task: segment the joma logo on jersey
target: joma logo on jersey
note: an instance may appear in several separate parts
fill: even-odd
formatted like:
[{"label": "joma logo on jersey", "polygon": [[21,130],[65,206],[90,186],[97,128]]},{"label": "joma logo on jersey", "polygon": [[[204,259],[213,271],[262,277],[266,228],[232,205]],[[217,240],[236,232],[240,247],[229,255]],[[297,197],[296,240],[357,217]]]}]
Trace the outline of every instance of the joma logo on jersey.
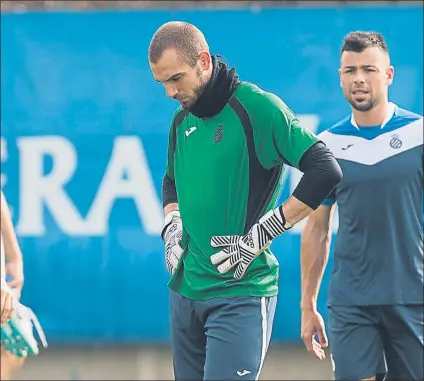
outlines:
[{"label": "joma logo on jersey", "polygon": [[222,141],[223,137],[223,130],[224,126],[222,125],[218,125],[216,132],[214,134],[213,138],[215,143],[218,143]]},{"label": "joma logo on jersey", "polygon": [[197,130],[197,127],[193,126],[195,127],[191,127],[189,130],[185,131],[185,136],[187,137],[192,133]]},{"label": "joma logo on jersey", "polygon": [[394,134],[391,137],[390,143],[389,143],[392,148],[394,149],[398,149],[402,147],[402,142],[399,137],[398,135]]}]

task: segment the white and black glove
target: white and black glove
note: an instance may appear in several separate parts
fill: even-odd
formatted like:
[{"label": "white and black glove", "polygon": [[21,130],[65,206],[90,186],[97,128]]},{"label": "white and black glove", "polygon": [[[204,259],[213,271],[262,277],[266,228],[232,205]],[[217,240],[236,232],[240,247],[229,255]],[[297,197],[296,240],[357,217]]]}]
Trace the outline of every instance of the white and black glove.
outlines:
[{"label": "white and black glove", "polygon": [[292,227],[285,219],[281,205],[278,209],[271,210],[262,217],[259,222],[254,224],[247,234],[243,236],[238,235],[226,236],[213,236],[211,240],[211,245],[216,248],[220,247],[225,248],[210,257],[212,264],[217,265],[217,268],[220,273],[226,273],[235,266],[237,266],[234,273],[234,278],[238,279],[242,278],[245,272],[254,259],[270,246],[272,240]]},{"label": "white and black glove", "polygon": [[180,244],[182,237],[183,229],[179,211],[172,211],[165,216],[165,222],[162,231],[161,235],[165,245],[165,261],[168,272],[173,275],[177,267],[180,258],[183,252],[183,250]]}]

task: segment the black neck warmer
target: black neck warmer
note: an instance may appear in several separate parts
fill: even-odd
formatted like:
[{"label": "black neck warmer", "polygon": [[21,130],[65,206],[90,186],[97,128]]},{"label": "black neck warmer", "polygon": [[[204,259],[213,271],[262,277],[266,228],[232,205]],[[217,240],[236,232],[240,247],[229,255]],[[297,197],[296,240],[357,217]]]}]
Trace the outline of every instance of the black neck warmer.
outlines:
[{"label": "black neck warmer", "polygon": [[228,65],[218,60],[218,55],[212,55],[212,75],[210,81],[208,82],[199,98],[189,111],[195,116],[199,118],[211,117],[221,112],[232,95],[234,91],[240,82],[235,70],[235,68],[229,69]]}]

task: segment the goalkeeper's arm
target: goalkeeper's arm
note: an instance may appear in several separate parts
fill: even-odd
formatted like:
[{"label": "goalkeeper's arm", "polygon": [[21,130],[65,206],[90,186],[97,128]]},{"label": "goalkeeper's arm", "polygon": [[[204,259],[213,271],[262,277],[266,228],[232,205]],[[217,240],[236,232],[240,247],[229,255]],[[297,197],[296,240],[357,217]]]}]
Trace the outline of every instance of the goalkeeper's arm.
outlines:
[{"label": "goalkeeper's arm", "polygon": [[299,168],[303,173],[302,178],[292,195],[284,204],[273,210],[268,211],[258,222],[254,224],[244,236],[212,236],[211,245],[215,248],[219,247],[224,249],[211,256],[211,264],[218,265],[219,273],[224,273],[233,267],[237,265],[234,275],[235,279],[240,279],[252,261],[265,250],[273,239],[290,229],[294,225],[306,217],[322,203],[337,184],[341,181],[342,175],[341,169],[331,152],[326,147],[323,143],[318,142],[306,151],[299,164]]},{"label": "goalkeeper's arm", "polygon": [[165,219],[161,235],[165,245],[165,260],[167,268],[170,274],[174,274],[174,273],[178,266],[179,261],[183,252],[180,243],[182,236],[182,224],[178,206],[178,202],[175,183],[167,174],[164,175],[162,186],[162,195]]},{"label": "goalkeeper's arm", "polygon": [[178,202],[175,184],[175,181],[170,178],[166,173],[163,178],[162,187],[162,196],[164,212],[165,217],[169,213],[173,211],[179,210],[178,206]]},{"label": "goalkeeper's arm", "polygon": [[282,205],[278,208],[284,218],[285,222],[292,226],[302,220],[319,207],[329,194],[342,179],[342,172],[340,167],[330,150],[321,142],[318,142],[306,151],[299,163],[299,169],[303,175],[298,185],[289,199]]},{"label": "goalkeeper's arm", "polygon": [[[303,175],[298,185],[289,199],[280,206],[273,210],[268,211],[252,228],[249,234],[256,230],[257,240],[255,247],[262,249],[272,240],[286,231],[305,218],[321,205],[326,198],[335,187],[342,180],[342,172],[340,167],[330,150],[321,142],[317,142],[305,152],[300,161],[299,168]],[[215,239],[214,245],[222,246],[220,242]]]}]

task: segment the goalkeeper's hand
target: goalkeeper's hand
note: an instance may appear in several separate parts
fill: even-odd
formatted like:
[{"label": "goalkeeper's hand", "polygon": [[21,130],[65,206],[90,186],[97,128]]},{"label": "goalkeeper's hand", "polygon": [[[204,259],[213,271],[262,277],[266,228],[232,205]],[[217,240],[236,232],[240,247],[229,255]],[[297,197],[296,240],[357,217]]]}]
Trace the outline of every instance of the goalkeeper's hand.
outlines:
[{"label": "goalkeeper's hand", "polygon": [[173,275],[178,265],[180,259],[183,252],[180,242],[182,238],[182,233],[183,229],[179,211],[172,211],[165,216],[165,222],[162,231],[161,235],[165,245],[165,259],[166,267],[169,273]]},{"label": "goalkeeper's hand", "polygon": [[211,240],[211,245],[216,248],[222,248],[224,249],[211,256],[211,263],[217,266],[219,273],[226,273],[235,266],[237,266],[234,273],[234,278],[238,279],[242,278],[245,272],[254,259],[270,246],[272,240],[292,227],[285,219],[281,205],[279,208],[270,211],[261,218],[258,223],[255,223],[246,235],[242,236],[238,235],[226,236],[213,236]]}]

